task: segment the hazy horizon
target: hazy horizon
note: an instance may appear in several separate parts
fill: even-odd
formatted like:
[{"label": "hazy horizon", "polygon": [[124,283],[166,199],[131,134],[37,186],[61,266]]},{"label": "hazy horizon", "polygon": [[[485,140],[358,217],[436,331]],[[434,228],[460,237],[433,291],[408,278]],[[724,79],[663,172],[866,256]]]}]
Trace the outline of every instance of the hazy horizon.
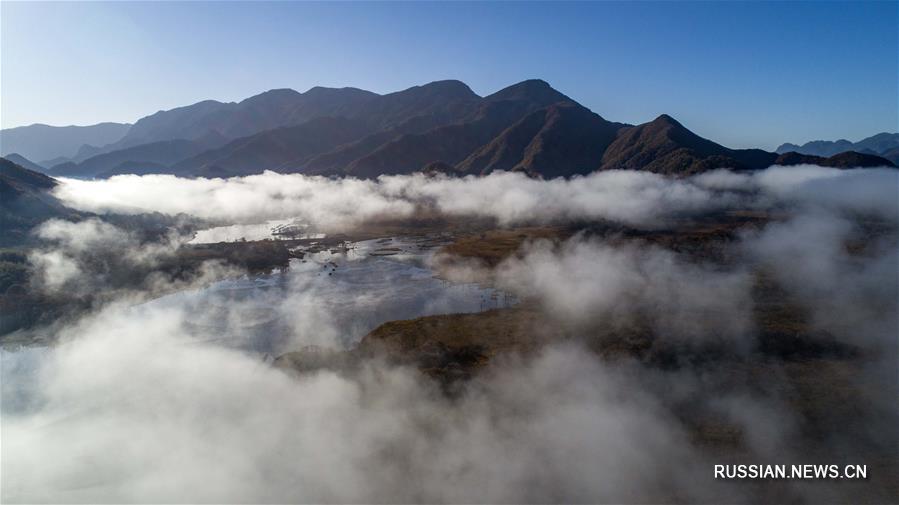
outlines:
[{"label": "hazy horizon", "polygon": [[[0,91],[0,123],[4,129],[38,123],[61,126],[134,121],[146,115],[204,100],[237,101],[274,88],[356,87],[384,94],[437,80],[459,79],[482,96],[524,79],[539,78],[607,119],[637,124],[667,113],[701,135],[731,147],[774,148],[781,143],[844,138],[855,141],[883,131],[897,131],[897,4],[891,3],[758,4],[644,3],[638,6],[616,3],[576,4],[406,4],[232,3],[214,6],[206,3],[108,3],[31,4],[2,2],[2,62],[6,70]],[[35,25],[53,37],[34,37]]]}]

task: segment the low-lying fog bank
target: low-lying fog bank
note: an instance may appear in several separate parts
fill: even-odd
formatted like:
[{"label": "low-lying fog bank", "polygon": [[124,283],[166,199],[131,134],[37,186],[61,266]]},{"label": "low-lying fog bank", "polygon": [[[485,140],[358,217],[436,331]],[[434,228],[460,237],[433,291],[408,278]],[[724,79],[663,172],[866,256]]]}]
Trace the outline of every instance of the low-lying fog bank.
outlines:
[{"label": "low-lying fog bank", "polygon": [[256,223],[267,220],[299,218],[319,231],[349,227],[380,216],[409,216],[423,206],[446,214],[495,217],[502,224],[533,223],[601,219],[652,228],[664,226],[673,216],[697,214],[726,208],[769,205],[778,201],[875,213],[894,222],[899,214],[895,168],[843,170],[813,166],[773,167],[762,171],[740,174],[721,170],[683,179],[673,179],[647,172],[625,171],[596,172],[588,176],[545,181],[533,179],[519,173],[496,173],[483,177],[447,178],[421,175],[380,177],[376,180],[336,179],[269,172],[259,175],[226,179],[184,179],[168,175],[128,175],[93,181],[67,180],[54,193],[73,208],[95,212],[137,213],[155,211],[170,214],[183,213],[203,218]]},{"label": "low-lying fog bank", "polygon": [[[211,341],[202,321],[215,321],[223,339],[246,340],[267,332],[238,297],[227,296],[212,303],[181,303],[183,294],[146,304],[134,289],[112,290],[109,301],[56,331],[59,343],[45,352],[3,353],[1,502],[357,503],[361,502],[548,503],[893,502],[897,496],[897,336],[899,332],[899,171],[874,169],[843,171],[813,167],[773,168],[749,175],[720,171],[682,180],[632,172],[601,173],[573,180],[536,181],[513,173],[471,178],[384,177],[376,181],[334,180],[271,173],[229,180],[179,179],[168,176],[122,176],[103,181],[67,181],[56,193],[66,202],[88,211],[181,213],[240,222],[296,218],[320,230],[347,229],[372,219],[412,217],[423,208],[445,215],[495,218],[501,225],[563,223],[581,231],[561,240],[523,240],[519,250],[494,262],[437,255],[432,263],[448,279],[484,281],[521,299],[523,307],[480,313],[485,318],[513,314],[491,334],[479,336],[451,318],[440,323],[448,339],[464,339],[477,355],[471,376],[449,390],[422,364],[398,362],[390,353],[366,355],[350,368],[323,367],[300,373],[273,367],[257,354]],[[378,269],[304,278],[303,270],[323,267],[310,261],[278,300],[272,300],[291,346],[347,347],[345,320],[368,307],[438,303],[441,295],[425,268],[382,275],[375,290],[357,287]],[[109,265],[153,268],[190,238],[174,236],[162,242],[137,243],[101,222],[47,225],[41,230],[48,244],[32,256],[42,290],[105,290]],[[713,479],[715,463],[868,464],[868,480],[726,481]],[[157,292],[205,285],[226,267],[210,262],[202,275],[170,287],[166,275],[138,288]],[[729,210],[765,215],[718,234]],[[496,342],[537,335],[524,352],[500,352]],[[414,333],[387,335],[406,346],[438,325],[425,319]],[[684,239],[684,219],[711,223]],[[446,344],[421,345],[430,356]],[[412,299],[396,298],[402,289],[412,289]],[[640,232],[665,229],[662,239]]]}]

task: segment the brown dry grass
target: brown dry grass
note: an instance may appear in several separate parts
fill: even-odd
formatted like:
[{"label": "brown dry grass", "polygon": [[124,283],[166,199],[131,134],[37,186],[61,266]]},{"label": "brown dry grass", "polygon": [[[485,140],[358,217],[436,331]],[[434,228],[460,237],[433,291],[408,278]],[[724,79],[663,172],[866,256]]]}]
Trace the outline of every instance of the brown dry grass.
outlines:
[{"label": "brown dry grass", "polygon": [[573,234],[573,230],[562,226],[548,227],[530,227],[490,230],[458,237],[454,242],[443,247],[440,252],[449,255],[465,259],[476,259],[481,261],[487,266],[492,267],[497,265],[504,259],[518,251],[525,242],[543,239],[558,241],[566,239]]}]

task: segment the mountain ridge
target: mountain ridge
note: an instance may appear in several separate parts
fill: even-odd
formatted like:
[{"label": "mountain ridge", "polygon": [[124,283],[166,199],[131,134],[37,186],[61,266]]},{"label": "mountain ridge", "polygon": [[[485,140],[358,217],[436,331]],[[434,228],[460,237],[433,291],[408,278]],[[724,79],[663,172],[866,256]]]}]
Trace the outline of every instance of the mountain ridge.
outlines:
[{"label": "mountain ridge", "polygon": [[83,145],[101,146],[114,142],[122,138],[132,126],[127,123],[102,122],[93,125],[83,126],[53,126],[40,123],[0,130],[0,156],[16,153],[43,166],[48,166],[44,161],[62,157],[68,158],[76,155]]},{"label": "mountain ridge", "polygon": [[851,151],[842,152],[829,157],[825,157],[803,154],[792,151],[778,156],[774,163],[775,165],[788,166],[803,164],[807,164],[816,165],[824,167],[843,168],[862,168],[885,167],[894,167],[897,165],[890,160],[876,155]]},{"label": "mountain ridge", "polygon": [[[800,145],[785,143],[779,146],[776,151],[779,155],[788,152],[796,152],[800,154],[828,157],[845,152],[853,151],[864,154],[875,154],[890,159],[890,152],[899,149],[899,133],[882,132],[855,142],[844,139],[834,141],[816,140]],[[899,163],[899,158],[893,158],[892,163]]]},{"label": "mountain ridge", "polygon": [[667,114],[662,114],[652,121],[622,130],[620,134],[604,153],[600,170],[644,170],[667,175],[690,175],[718,168],[747,169],[758,169],[770,165],[776,158],[777,154],[753,149],[730,149],[697,135]]},{"label": "mountain ridge", "polygon": [[682,177],[718,168],[756,170],[783,161],[834,163],[881,163],[873,149],[890,148],[894,134],[881,134],[864,140],[865,149],[838,159],[787,156],[758,149],[731,149],[697,135],[666,113],[638,126],[608,121],[540,79],[527,79],[481,97],[464,82],[450,79],[430,82],[383,95],[351,87],[335,88],[315,86],[302,93],[289,88],[272,89],[233,103],[208,100],[147,115],[132,124],[122,138],[104,146],[81,145],[75,158],[47,169],[48,174],[71,177],[106,177],[122,173],[169,173],[190,177],[247,175],[272,170],[285,173],[368,178],[421,171],[483,175],[500,170],[521,171],[533,177],[548,178],[582,175],[598,170],[641,170]]},{"label": "mountain ridge", "polygon": [[41,165],[35,163],[21,155],[17,153],[11,153],[3,156],[3,158],[15,164],[34,172],[46,174],[47,169]]}]

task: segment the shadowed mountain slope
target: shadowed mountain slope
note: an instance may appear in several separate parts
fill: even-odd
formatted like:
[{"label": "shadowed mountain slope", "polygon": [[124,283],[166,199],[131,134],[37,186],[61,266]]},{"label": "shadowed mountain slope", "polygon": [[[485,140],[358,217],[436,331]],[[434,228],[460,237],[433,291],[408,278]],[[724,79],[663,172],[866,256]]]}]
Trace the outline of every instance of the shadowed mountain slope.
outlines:
[{"label": "shadowed mountain slope", "polygon": [[584,107],[572,102],[561,102],[531,113],[504,131],[492,141],[471,154],[455,167],[461,173],[484,175],[497,170],[526,172],[530,175],[548,178],[590,173],[600,166],[604,152],[615,139],[618,132],[627,125],[609,122]]},{"label": "shadowed mountain slope", "polygon": [[120,142],[108,147],[107,151],[153,142],[181,139],[194,140],[212,135],[232,139],[248,136],[269,129],[299,124],[318,117],[338,115],[342,109],[364,102],[379,95],[354,88],[329,88],[315,87],[304,93],[288,89],[276,89],[259,94],[236,103],[225,103],[209,100],[183,107],[158,112],[137,121],[129,132]]},{"label": "shadowed mountain slope", "polygon": [[4,158],[0,158],[0,245],[6,246],[27,241],[29,232],[37,225],[50,218],[62,218],[79,215],[76,211],[67,208],[49,192],[57,185],[57,181],[43,174],[29,170]]},{"label": "shadowed mountain slope", "polygon": [[669,175],[688,175],[718,168],[751,169],[759,169],[769,166],[778,155],[755,149],[743,150],[732,150],[697,135],[684,127],[670,116],[663,114],[651,122],[622,130],[615,141],[608,147],[603,156],[601,169],[606,170],[616,169],[643,170]]},{"label": "shadowed mountain slope", "polygon": [[487,143],[524,115],[532,111],[538,104],[532,101],[520,100],[492,101],[481,105],[476,115],[470,120],[440,127],[418,134],[409,134],[403,135],[381,146],[371,153],[349,164],[342,173],[358,177],[375,177],[386,174],[404,174],[418,171],[431,162],[440,161],[455,164],[466,158],[470,153]]},{"label": "shadowed mountain slope", "polygon": [[[139,145],[94,156],[80,163],[69,162],[51,167],[50,172],[53,176],[82,178],[105,177],[119,174],[124,167],[131,167],[137,171],[124,173],[152,173],[147,171],[151,166],[155,172],[159,167],[164,167],[206,151],[211,148],[222,144],[223,140],[210,134],[208,137],[194,140],[181,139],[155,142]],[[148,169],[141,169],[141,165],[146,165]]]},{"label": "shadowed mountain slope", "polygon": [[890,149],[882,153],[881,156],[886,159],[887,159],[899,167],[899,147],[895,147],[897,148]]},{"label": "shadowed mountain slope", "polygon": [[374,131],[396,127],[416,117],[423,116],[433,116],[438,124],[446,124],[460,120],[475,110],[480,99],[466,84],[456,80],[446,80],[433,82],[401,91],[378,96],[359,104],[354,108],[345,107],[336,114],[362,121]]},{"label": "shadowed mountain slope", "polygon": [[[198,175],[215,166],[216,174],[236,174],[257,173],[283,165],[296,169],[296,163],[385,128],[399,128],[398,132],[419,131],[458,120],[474,111],[480,98],[460,81],[440,81],[383,96],[354,88],[331,88],[315,87],[303,94],[288,89],[272,90],[236,103],[208,101],[157,113],[139,120],[121,141],[104,149],[109,161],[101,168],[61,167],[65,173],[86,176],[103,173],[117,167],[137,166],[133,162],[145,162],[149,165],[174,166],[172,170],[185,175]],[[171,147],[178,147],[171,154],[135,157],[132,152],[120,153],[123,149],[131,149],[150,144],[149,151],[165,145],[159,142],[172,142]],[[382,134],[355,156],[333,168],[343,168],[347,163],[372,151],[395,136]],[[210,138],[221,139],[203,156],[191,159],[203,151],[192,152],[185,141],[204,142]],[[295,136],[311,132],[317,125],[325,128],[308,139]],[[338,127],[337,121],[351,120],[354,127]],[[306,129],[290,130],[284,128],[303,125],[310,122]],[[335,133],[334,138],[328,138],[327,133]]]},{"label": "shadowed mountain slope", "polygon": [[[10,190],[15,190],[15,195],[47,190],[54,187],[58,184],[56,180],[46,175],[23,167],[5,158],[0,158],[0,179],[5,185],[5,189]],[[3,194],[6,195],[13,195],[12,191]]]},{"label": "shadowed mountain slope", "polygon": [[453,115],[459,104],[479,98],[467,86],[458,81],[440,81],[383,96],[355,88],[333,88],[315,87],[303,94],[290,89],[271,90],[235,103],[208,101],[166,111],[161,111],[137,121],[129,133],[122,141],[122,146],[158,140],[183,139],[196,139],[214,131],[230,140],[281,127],[298,125],[320,117],[346,117],[359,120],[374,129],[398,124],[412,117],[423,113]]},{"label": "shadowed mountain slope", "polygon": [[278,128],[233,141],[217,149],[211,150],[176,164],[172,167],[171,172],[180,175],[196,176],[200,175],[217,176],[248,175],[266,170],[289,171],[288,167],[300,165],[310,157],[359,138],[367,131],[366,127],[358,122],[344,118],[323,117],[309,121],[298,126]]},{"label": "shadowed mountain slope", "polygon": [[42,173],[46,174],[47,170],[46,168],[40,165],[29,160],[23,156],[17,153],[12,153],[4,156],[5,159],[31,171]]},{"label": "shadowed mountain slope", "polygon": [[300,166],[289,167],[293,171],[314,174],[340,174],[355,161],[364,158],[393,141],[405,135],[421,134],[438,127],[466,120],[477,114],[481,101],[465,84],[458,81],[440,81],[381,96],[372,100],[357,110],[345,110],[345,116],[359,121],[371,130],[369,134],[357,140],[312,157]]},{"label": "shadowed mountain slope", "polygon": [[804,164],[816,165],[825,167],[846,168],[895,167],[894,163],[887,159],[879,156],[849,151],[841,153],[827,158],[793,152],[785,153],[777,157],[774,164],[785,166]]},{"label": "shadowed mountain slope", "polygon": [[[567,96],[551,88],[546,82],[539,80],[528,80],[508,87],[475,102],[465,103],[471,110],[455,122],[418,133],[409,133],[398,136],[368,154],[349,163],[339,174],[370,178],[386,174],[403,174],[415,172],[434,162],[441,162],[453,165],[460,162],[529,113],[557,102],[570,100]],[[460,104],[459,113],[464,108]]]},{"label": "shadowed mountain slope", "polygon": [[[332,128],[339,121],[350,121],[337,131],[326,127],[317,132],[313,126],[289,131],[279,129],[262,132],[254,136],[238,139],[223,148],[177,164],[173,169],[177,174],[198,175],[205,168],[217,167],[216,174],[239,174],[258,173],[266,169],[314,174],[376,177],[380,175],[409,173],[420,170],[430,162],[441,160],[456,164],[528,113],[567,97],[557,92],[541,81],[531,81],[510,87],[486,98],[480,98],[460,81],[440,81],[374,98],[356,107],[347,107],[340,111],[344,119],[330,119]],[[329,132],[337,133],[334,137],[327,136]]]}]

